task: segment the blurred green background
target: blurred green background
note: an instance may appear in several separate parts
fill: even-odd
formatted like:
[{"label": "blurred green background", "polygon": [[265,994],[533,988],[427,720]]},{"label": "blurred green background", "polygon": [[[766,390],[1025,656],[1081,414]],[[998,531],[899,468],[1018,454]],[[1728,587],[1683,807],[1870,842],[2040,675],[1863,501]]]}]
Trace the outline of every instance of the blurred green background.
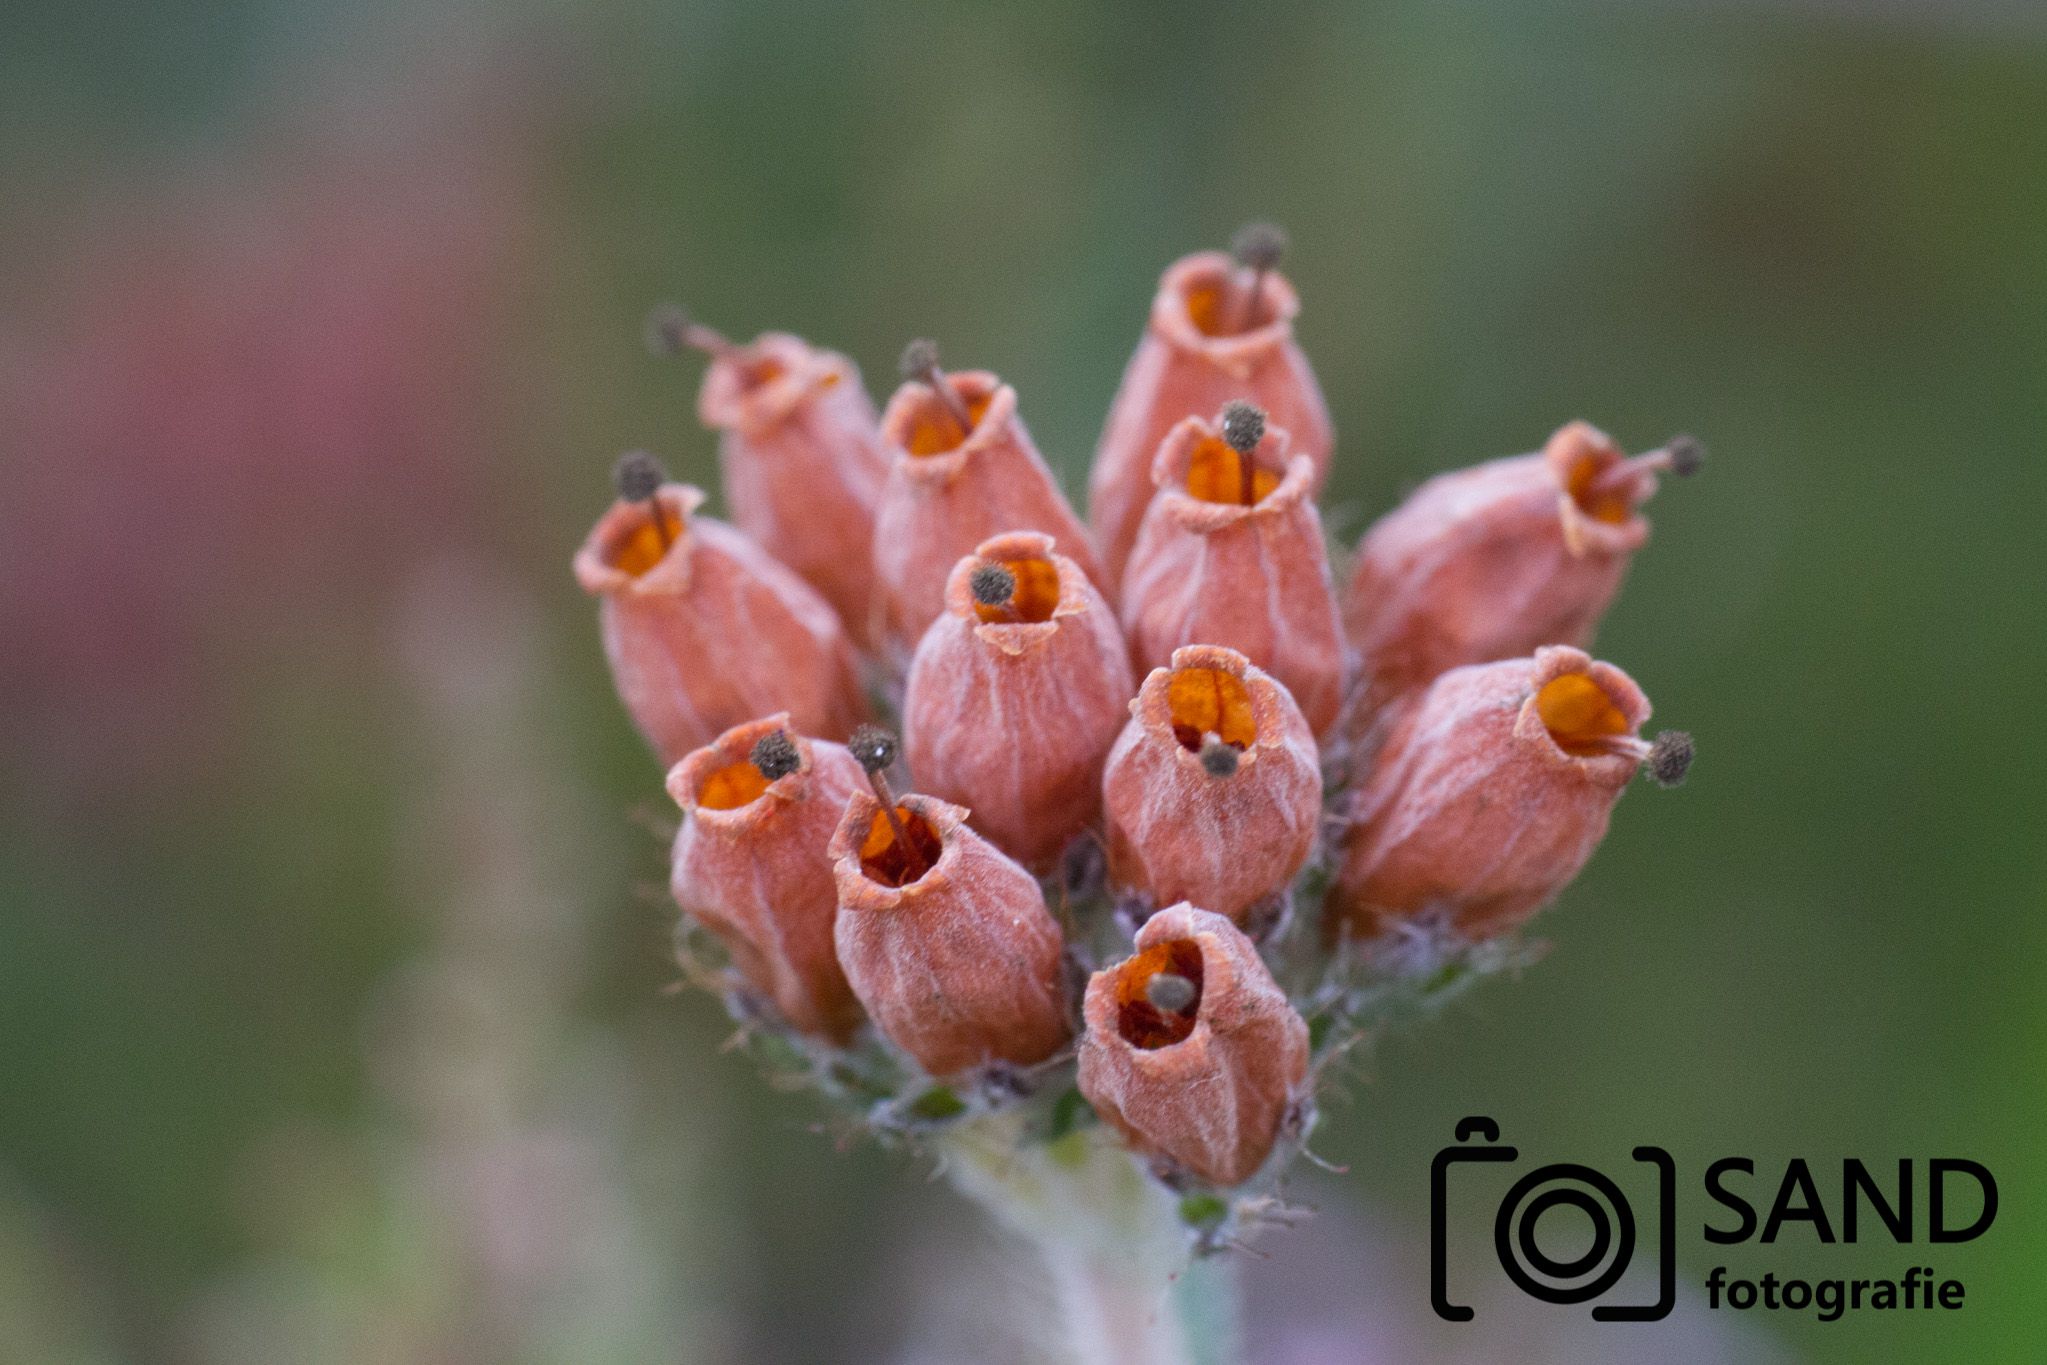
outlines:
[{"label": "blurred green background", "polygon": [[[1434,1337],[1419,1288],[1360,1315],[1360,1294],[1423,1273],[1429,1157],[1463,1113],[1491,1113],[1530,1155],[1599,1161],[1660,1141],[1690,1170],[1723,1153],[1811,1160],[1830,1191],[1840,1157],[1973,1156],[1999,1175],[2002,1215],[1971,1245],[1731,1248],[1735,1274],[1896,1275],[1916,1260],[1969,1285],[1961,1313],[1682,1315],[1664,1360],[2036,1361],[2047,1348],[2047,739],[2047,541],[2047,23],[2033,5],[1798,3],[1599,5],[838,4],[776,0],[592,6],[6,3],[0,23],[0,977],[0,1359],[30,1361],[1005,1360],[982,1320],[1000,1256],[918,1161],[834,1145],[812,1103],[762,1086],[710,1000],[668,994],[659,774],[619,712],[569,563],[619,449],[649,444],[686,478],[711,476],[691,366],[649,360],[638,342],[645,307],[675,297],[733,333],[786,327],[850,352],[878,391],[913,333],[1012,380],[1037,439],[1073,491],[1162,266],[1260,216],[1290,228],[1301,324],[1340,430],[1330,518],[1347,539],[1432,471],[1531,447],[1576,415],[1641,448],[1696,430],[1714,462],[1652,506],[1657,532],[1598,642],[1701,747],[1686,788],[1630,795],[1594,865],[1542,923],[1549,959],[1364,1061],[1316,1145],[1351,1173],[1315,1186],[1319,1228],[1269,1239],[1252,1335],[1261,1361],[1621,1359],[1608,1339]],[[1688,1181],[1679,1278],[1695,1287],[1715,1264]]]}]

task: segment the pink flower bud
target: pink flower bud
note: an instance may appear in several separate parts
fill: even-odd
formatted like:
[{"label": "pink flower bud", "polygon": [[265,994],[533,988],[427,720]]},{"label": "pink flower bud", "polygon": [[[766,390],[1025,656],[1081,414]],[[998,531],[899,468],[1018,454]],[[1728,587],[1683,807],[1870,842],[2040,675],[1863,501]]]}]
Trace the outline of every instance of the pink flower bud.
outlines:
[{"label": "pink flower bud", "polygon": [[1532,658],[1464,666],[1440,675],[1393,723],[1358,794],[1332,905],[1354,932],[1374,933],[1387,917],[1442,913],[1468,938],[1488,937],[1527,920],[1577,875],[1606,831],[1612,807],[1646,758],[1664,781],[1682,777],[1682,761],[1671,775],[1662,770],[1673,740],[1684,740],[1682,759],[1689,760],[1689,740],[1668,734],[1653,746],[1637,734],[1650,712],[1648,699],[1623,671],[1569,646],[1539,649]]},{"label": "pink flower bud", "polygon": [[1314,849],[1321,818],[1322,785],[1316,744],[1296,704],[1281,685],[1232,649],[1192,645],[1174,651],[1170,667],[1153,670],[1130,706],[1130,718],[1109,756],[1104,781],[1111,877],[1117,885],[1143,891],[1155,905],[1191,900],[1239,922],[1253,904],[1287,886]]},{"label": "pink flower bud", "polygon": [[1252,451],[1253,503],[1245,503],[1240,458],[1213,424],[1197,416],[1178,423],[1160,447],[1152,471],[1158,492],[1147,513],[1123,583],[1121,616],[1139,669],[1164,666],[1176,648],[1190,644],[1217,644],[1237,650],[1282,682],[1318,735],[1334,723],[1342,704],[1348,649],[1337,606],[1319,515],[1311,499],[1312,465],[1306,455],[1287,456],[1288,433],[1269,427]]},{"label": "pink flower bud", "polygon": [[945,610],[946,583],[955,564],[988,537],[1015,530],[1037,530],[1052,536],[1094,582],[1098,580],[1088,539],[1018,416],[1016,391],[987,372],[958,372],[944,378],[971,418],[972,428],[962,440],[961,428],[929,384],[914,380],[904,383],[889,404],[881,427],[893,461],[877,512],[873,556],[889,642],[907,656],[930,623]]},{"label": "pink flower bud", "polygon": [[1686,437],[1630,461],[1604,433],[1580,421],[1558,429],[1541,453],[1501,459],[1430,479],[1365,535],[1346,594],[1346,621],[1352,640],[1363,652],[1374,699],[1385,700],[1462,664],[1522,656],[1549,642],[1586,646],[1650,527],[1636,509],[1656,491],[1658,470],[1694,468],[1698,447]]},{"label": "pink flower bud", "polygon": [[1074,559],[1053,553],[1054,539],[1040,532],[1016,532],[985,541],[955,566],[947,587],[947,609],[929,628],[918,647],[907,680],[903,735],[910,767],[923,791],[969,808],[974,827],[1028,866],[1048,866],[1100,810],[1102,764],[1122,724],[1134,685],[1128,654],[1114,616]]},{"label": "pink flower bud", "polygon": [[857,1024],[861,1013],[836,957],[833,936],[838,896],[828,847],[848,800],[866,785],[861,769],[842,745],[800,737],[785,713],[732,728],[672,768],[667,787],[686,815],[673,847],[671,888],[679,906],[720,938],[743,976],[770,999],[795,1029],[843,1042]]},{"label": "pink flower bud", "polygon": [[1248,290],[1253,273],[1221,252],[1205,252],[1182,258],[1164,272],[1145,333],[1125,372],[1096,454],[1090,482],[1090,519],[1110,582],[1119,584],[1153,490],[1151,472],[1155,454],[1171,429],[1189,415],[1213,414],[1228,400],[1244,398],[1266,410],[1272,422],[1292,432],[1297,450],[1312,462],[1311,495],[1326,481],[1335,435],[1321,390],[1291,331],[1300,303],[1292,285],[1274,269],[1261,274],[1254,308]]},{"label": "pink flower bud", "polygon": [[1216,1185],[1237,1185],[1254,1175],[1272,1150],[1283,1119],[1307,1073],[1309,1030],[1272,978],[1251,942],[1229,919],[1183,902],[1153,915],[1137,934],[1135,955],[1092,976],[1086,991],[1077,1083],[1084,1097],[1141,1152],[1171,1161]]},{"label": "pink flower bud", "polygon": [[865,640],[871,625],[873,523],[887,468],[874,407],[851,360],[836,352],[816,348],[794,335],[768,332],[751,344],[717,351],[705,374],[697,408],[705,426],[721,431],[720,455],[724,492],[736,526],[817,589],[833,607],[856,640]]},{"label": "pink flower bud", "polygon": [[705,494],[690,485],[665,484],[655,494],[664,517],[657,529],[648,502],[616,502],[602,515],[575,556],[574,571],[583,588],[600,599],[600,624],[615,683],[626,708],[664,762],[672,764],[732,726],[783,709],[802,732],[842,739],[866,712],[850,645],[837,617],[813,589],[731,527],[695,513]]},{"label": "pink flower bud", "polygon": [[851,800],[830,844],[839,900],[836,931],[838,956],[855,993],[883,1034],[933,1076],[947,1076],[994,1060],[1029,1066],[1053,1056],[1070,1038],[1062,978],[1063,937],[1033,876],[965,825],[966,810],[929,797],[907,794],[894,806],[901,838],[878,801],[863,792]]}]

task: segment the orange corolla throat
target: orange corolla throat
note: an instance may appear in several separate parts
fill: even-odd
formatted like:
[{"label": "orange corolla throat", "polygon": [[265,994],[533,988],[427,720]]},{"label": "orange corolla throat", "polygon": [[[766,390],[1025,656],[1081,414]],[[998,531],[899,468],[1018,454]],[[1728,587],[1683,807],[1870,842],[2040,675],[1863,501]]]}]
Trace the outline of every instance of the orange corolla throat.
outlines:
[{"label": "orange corolla throat", "polygon": [[[1220,437],[1208,437],[1197,445],[1191,455],[1185,481],[1185,489],[1190,496],[1209,503],[1243,505],[1243,462],[1247,457],[1241,455]],[[1253,502],[1263,499],[1280,483],[1280,474],[1259,466],[1254,459],[1252,473]]]},{"label": "orange corolla throat", "polygon": [[639,577],[660,563],[674,544],[681,539],[684,528],[682,519],[664,505],[660,510],[660,524],[657,528],[652,509],[641,506],[636,509],[638,515],[630,526],[614,538],[608,549],[607,563],[613,568],[632,577]]},{"label": "orange corolla throat", "polygon": [[1118,1034],[1132,1046],[1148,1051],[1179,1044],[1191,1034],[1198,1018],[1202,996],[1204,960],[1198,943],[1182,938],[1156,944],[1133,956],[1118,968],[1115,980]]},{"label": "orange corolla throat", "polygon": [[924,817],[907,806],[898,805],[894,812],[911,849],[906,849],[898,839],[885,810],[876,809],[860,850],[862,872],[871,880],[885,886],[899,888],[917,881],[937,863],[943,851],[943,841]]},{"label": "orange corolla throat", "polygon": [[1626,462],[1601,459],[1597,453],[1588,451],[1573,461],[1564,481],[1565,491],[1580,511],[1593,520],[1616,525],[1625,523],[1633,516],[1636,503],[1636,480]]},{"label": "orange corolla throat", "polygon": [[1633,723],[1608,692],[1586,674],[1564,674],[1544,684],[1535,695],[1536,711],[1558,748],[1575,756],[1591,756],[1615,751],[1616,742],[1632,735]]},{"label": "orange corolla throat", "polygon": [[1241,750],[1250,747],[1258,736],[1249,690],[1240,678],[1218,669],[1191,667],[1174,670],[1167,684],[1167,704],[1172,728],[1177,741],[1191,752],[1199,753],[1206,734],[1216,734],[1223,742]]},{"label": "orange corolla throat", "polygon": [[[909,425],[904,448],[913,456],[928,456],[946,453],[961,446],[971,434],[971,430],[964,430],[942,400],[934,392],[920,401]],[[974,429],[978,427],[995,396],[990,393],[963,398]]]},{"label": "orange corolla throat", "polygon": [[975,600],[972,605],[979,621],[986,624],[1032,624],[1050,621],[1061,598],[1061,585],[1057,567],[1048,559],[1040,557],[996,561],[1013,576],[1014,587],[1007,601],[991,603]]},{"label": "orange corolla throat", "polygon": [[1271,321],[1270,310],[1261,296],[1246,309],[1243,289],[1226,277],[1200,282],[1189,287],[1183,296],[1188,318],[1203,336],[1221,339],[1253,331]]},{"label": "orange corolla throat", "polygon": [[778,359],[766,355],[743,363],[738,367],[742,384],[749,391],[765,387],[784,377],[788,372],[787,367]]},{"label": "orange corolla throat", "polygon": [[709,810],[732,810],[748,805],[767,791],[770,782],[750,760],[742,759],[715,770],[705,778],[697,797],[698,807]]}]

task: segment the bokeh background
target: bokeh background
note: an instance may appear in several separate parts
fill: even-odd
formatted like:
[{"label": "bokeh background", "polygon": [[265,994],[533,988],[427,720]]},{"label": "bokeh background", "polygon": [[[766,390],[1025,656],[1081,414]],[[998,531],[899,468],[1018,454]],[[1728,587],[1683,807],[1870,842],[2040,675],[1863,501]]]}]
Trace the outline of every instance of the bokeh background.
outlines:
[{"label": "bokeh background", "polygon": [[[1315,1225],[1265,1242],[1250,1330],[1258,1360],[2034,1361],[2047,1341],[2047,726],[2047,450],[2047,24],[2037,6],[1965,3],[1351,4],[850,4],[769,0],[597,6],[8,0],[0,9],[0,1332],[0,1360],[32,1362],[1020,1360],[1004,1324],[1033,1288],[919,1161],[833,1143],[812,1103],[762,1086],[709,999],[669,993],[660,777],[610,695],[591,614],[566,572],[621,448],[651,445],[684,477],[708,478],[712,443],[692,418],[696,370],[640,349],[645,307],[675,297],[734,333],[786,327],[849,351],[881,393],[907,336],[1002,372],[1073,490],[1162,265],[1261,216],[1292,230],[1301,322],[1341,432],[1331,517],[1347,539],[1428,473],[1534,445],[1580,415],[1640,448],[1693,429],[1715,453],[1706,475],[1657,498],[1657,533],[1599,641],[1702,750],[1684,790],[1631,794],[1595,864],[1542,923],[1549,959],[1361,1062],[1316,1145],[1350,1173],[1310,1183]],[[1974,1156],[2001,1178],[1999,1222],[1971,1245],[1819,1247],[1804,1230],[1724,1256],[1737,1274],[1895,1275],[1917,1261],[1968,1283],[1964,1312],[1849,1316],[1697,1312],[1636,1343],[1494,1300],[1462,1335],[1435,1330],[1425,1299],[1428,1157],[1471,1112],[1492,1113],[1531,1156],[1600,1161],[1661,1141],[1690,1169],[1721,1153],[1811,1160],[1831,1198],[1839,1158]],[[1681,1204],[1681,1279],[1711,1270],[1695,1185]]]}]

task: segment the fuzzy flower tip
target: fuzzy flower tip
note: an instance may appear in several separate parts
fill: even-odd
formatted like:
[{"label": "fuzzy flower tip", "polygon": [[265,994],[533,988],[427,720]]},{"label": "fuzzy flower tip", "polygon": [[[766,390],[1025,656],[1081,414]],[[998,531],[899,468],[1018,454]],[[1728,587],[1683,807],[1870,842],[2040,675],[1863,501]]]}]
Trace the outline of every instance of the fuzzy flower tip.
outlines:
[{"label": "fuzzy flower tip", "polygon": [[1084,1000],[1085,1029],[1079,1049],[1078,1087],[1100,1115],[1123,1133],[1133,1147],[1217,1185],[1237,1185],[1256,1173],[1271,1152],[1288,1109],[1300,1092],[1307,1070],[1309,1036],[1305,1022],[1274,981],[1249,939],[1225,917],[1182,903],[1153,915],[1136,936],[1134,955],[1092,976]]},{"label": "fuzzy flower tip", "polygon": [[776,711],[787,711],[798,731],[835,738],[844,737],[866,712],[849,640],[837,616],[816,591],[746,537],[724,523],[695,514],[706,495],[692,486],[663,483],[644,499],[616,501],[600,518],[575,556],[574,571],[582,587],[600,600],[600,631],[617,689],[626,708],[664,762],[673,764],[736,725]]},{"label": "fuzzy flower tip", "polygon": [[933,1076],[950,1076],[996,1061],[1025,1067],[1043,1061],[1062,1048],[1069,1036],[1062,980],[1063,938],[1032,875],[966,826],[966,810],[929,797],[905,794],[893,808],[894,819],[871,794],[854,794],[831,840],[830,856],[837,889],[837,955],[853,990],[884,1036]]},{"label": "fuzzy flower tip", "polygon": [[1153,492],[1150,469],[1161,443],[1176,424],[1191,414],[1212,415],[1233,400],[1247,400],[1292,434],[1295,451],[1310,459],[1310,487],[1318,492],[1328,474],[1334,443],[1333,427],[1314,373],[1292,334],[1300,299],[1279,270],[1213,251],[1187,256],[1164,271],[1146,330],[1124,374],[1098,446],[1089,487],[1089,515],[1110,581],[1120,583]]},{"label": "fuzzy flower tip", "polygon": [[1122,724],[1134,683],[1126,649],[1113,614],[1075,561],[1055,552],[1051,536],[1022,531],[986,540],[955,566],[947,590],[947,608],[923,635],[909,671],[904,710],[907,758],[925,791],[971,809],[973,825],[1027,865],[1043,868],[1098,815],[1102,764]]},{"label": "fuzzy flower tip", "polygon": [[1169,664],[1147,676],[1109,758],[1103,783],[1111,875],[1117,885],[1140,892],[1154,905],[1191,900],[1238,921],[1262,899],[1281,892],[1304,866],[1316,843],[1323,789],[1316,743],[1299,709],[1282,686],[1236,651],[1210,646],[1176,649]]},{"label": "fuzzy flower tip", "polygon": [[1291,454],[1289,432],[1265,424],[1257,409],[1240,404],[1224,410],[1215,424],[1196,416],[1178,422],[1159,447],[1152,474],[1157,491],[1144,519],[1122,588],[1122,620],[1139,669],[1162,667],[1185,644],[1216,644],[1235,649],[1282,682],[1318,735],[1334,724],[1341,707],[1351,656],[1340,619],[1320,516],[1311,498],[1312,464],[1305,455]]},{"label": "fuzzy flower tip", "polygon": [[1656,490],[1659,472],[1696,473],[1704,450],[1689,436],[1630,460],[1607,435],[1581,421],[1560,428],[1540,453],[1502,459],[1432,478],[1370,529],[1362,541],[1345,598],[1348,631],[1365,658],[1374,702],[1382,702],[1455,666],[1529,654],[1543,643],[1589,645],[1599,620],[1619,589],[1632,556],[1650,535],[1640,508]]},{"label": "fuzzy flower tip", "polygon": [[989,373],[932,371],[928,379],[907,379],[891,401],[882,419],[883,439],[892,461],[877,512],[871,549],[886,645],[897,657],[908,657],[930,624],[946,610],[946,589],[953,567],[986,539],[1009,531],[1030,530],[1049,534],[1092,582],[1097,579],[1090,542],[1018,416],[1016,392]]},{"label": "fuzzy flower tip", "polygon": [[1332,904],[1352,931],[1371,935],[1396,918],[1441,914],[1467,938],[1483,938],[1517,926],[1553,898],[1584,866],[1607,829],[1611,809],[1643,764],[1678,777],[1691,758],[1689,736],[1651,743],[1638,735],[1651,710],[1648,700],[1627,674],[1572,647],[1553,645],[1528,658],[1461,667],[1444,674],[1392,725],[1358,793]]},{"label": "fuzzy flower tip", "polygon": [[875,515],[888,468],[876,410],[850,359],[784,333],[768,333],[745,345],[728,345],[714,353],[704,376],[697,409],[703,424],[720,432],[719,457],[725,497],[737,527],[810,584],[830,603],[859,643],[867,644],[874,602],[871,548]]},{"label": "fuzzy flower tip", "polygon": [[864,784],[863,774],[844,746],[797,735],[786,712],[732,728],[674,766],[667,784],[685,817],[672,849],[671,890],[681,909],[707,927],[724,943],[738,972],[799,1031],[843,1043],[862,1014],[837,959],[832,935],[838,897],[828,848],[845,805]]}]

